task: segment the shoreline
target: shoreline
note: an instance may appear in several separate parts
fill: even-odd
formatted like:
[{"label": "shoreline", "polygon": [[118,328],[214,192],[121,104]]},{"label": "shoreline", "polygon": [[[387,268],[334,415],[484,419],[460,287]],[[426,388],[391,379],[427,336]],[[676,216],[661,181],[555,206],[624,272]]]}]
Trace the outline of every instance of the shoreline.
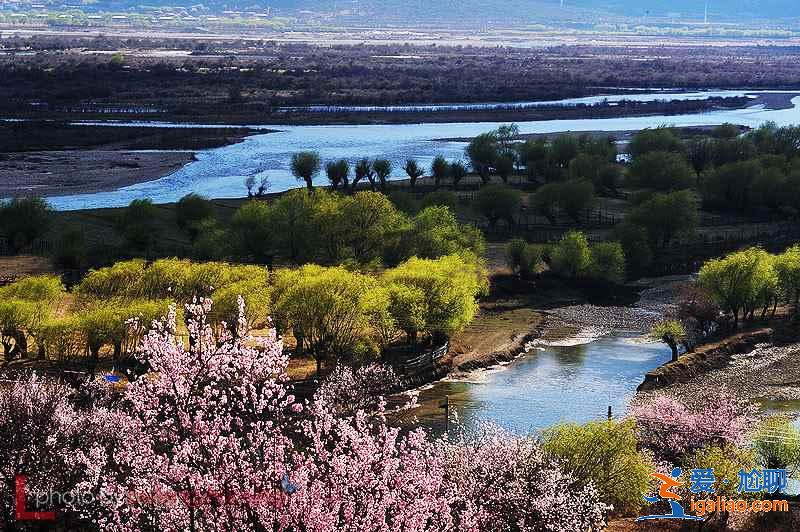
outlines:
[{"label": "shoreline", "polygon": [[526,332],[513,333],[506,341],[495,345],[492,349],[481,352],[467,352],[454,355],[451,369],[446,378],[452,380],[464,379],[471,372],[507,364],[536,347],[541,347],[589,343],[616,331],[625,331],[646,334],[652,324],[659,320],[670,308],[672,295],[689,276],[667,276],[656,278],[642,279],[628,286],[639,288],[639,299],[631,306],[604,306],[586,303],[562,305],[547,309],[532,308],[527,309],[540,319]]},{"label": "shoreline", "polygon": [[[79,126],[61,123],[39,122],[35,123],[0,123],[0,175],[5,176],[0,186],[0,197],[35,195],[47,197],[115,191],[127,186],[154,181],[173,173],[195,160],[198,151],[236,144],[253,134],[271,133],[247,128],[175,128],[166,131],[135,127],[123,129],[101,126]],[[37,140],[33,142],[24,141],[33,134]]]}]

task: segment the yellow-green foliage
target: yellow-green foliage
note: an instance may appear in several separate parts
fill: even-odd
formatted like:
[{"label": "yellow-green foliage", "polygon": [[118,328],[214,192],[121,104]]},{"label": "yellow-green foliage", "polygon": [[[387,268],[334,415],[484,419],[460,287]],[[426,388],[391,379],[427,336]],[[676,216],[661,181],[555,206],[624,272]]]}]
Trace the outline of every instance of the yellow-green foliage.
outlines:
[{"label": "yellow-green foliage", "polygon": [[68,316],[47,321],[42,325],[39,340],[45,348],[47,356],[51,359],[68,360],[77,358],[85,354],[87,346],[87,342],[79,323],[79,320],[74,316]]},{"label": "yellow-green foliage", "polygon": [[582,425],[572,423],[556,425],[546,430],[543,435],[544,448],[547,452],[563,461],[565,469],[574,475],[578,482],[584,485],[592,483],[599,492],[602,501],[613,505],[615,512],[634,513],[644,504],[643,495],[648,491],[649,479],[654,467],[650,461],[637,451],[637,444],[634,421],[628,420],[621,422],[610,421],[592,422]]},{"label": "yellow-green foliage", "polygon": [[259,275],[249,279],[237,280],[213,292],[211,298],[213,302],[211,315],[211,319],[218,324],[224,322],[230,327],[236,327],[238,320],[238,300],[240,295],[243,299],[245,306],[245,314],[248,324],[255,328],[261,328],[267,325],[271,307],[271,289],[259,271]]},{"label": "yellow-green foliage", "polygon": [[24,278],[0,289],[0,333],[6,348],[11,345],[10,338],[23,353],[27,351],[29,338],[38,336],[41,324],[51,316],[64,293],[63,285],[58,277],[50,275],[43,275]]},{"label": "yellow-green foliage", "polygon": [[48,321],[43,324],[43,336],[48,356],[62,359],[87,354],[98,355],[104,346],[112,346],[115,357],[126,356],[135,350],[143,334],[151,327],[153,322],[165,316],[170,304],[170,300],[126,300],[117,298],[91,304],[80,309],[76,313],[69,316]]},{"label": "yellow-green foliage", "polygon": [[350,352],[362,341],[367,338],[366,294],[376,283],[375,278],[356,272],[349,271],[341,267],[323,267],[315,265],[307,265],[297,269],[287,269],[276,272],[273,286],[274,318],[279,326],[284,329],[291,328],[298,343],[319,360],[334,354],[340,355]]},{"label": "yellow-green foliage", "polygon": [[424,295],[425,307],[424,317],[425,329],[432,332],[439,332],[449,335],[459,332],[472,321],[477,311],[476,296],[485,292],[488,286],[485,268],[476,260],[455,255],[451,255],[436,259],[425,259],[413,258],[388,271],[383,274],[382,281],[388,285],[395,284],[418,289]]},{"label": "yellow-green foliage", "polygon": [[750,248],[746,250],[730,254],[723,258],[710,260],[703,265],[699,273],[699,284],[709,291],[720,306],[726,311],[731,313],[737,321],[740,317],[746,317],[757,309],[768,305],[774,301],[778,294],[778,275],[774,266],[774,257],[761,248]]},{"label": "yellow-green foliage", "polygon": [[136,259],[116,263],[112,266],[90,271],[76,288],[75,292],[80,299],[108,299],[114,297],[133,297],[140,286],[146,264],[143,259]]},{"label": "yellow-green foliage", "polygon": [[791,419],[785,416],[780,415],[767,418],[760,423],[753,438],[753,446],[763,467],[774,469],[778,468],[796,470],[800,462],[800,430],[792,423]]},{"label": "yellow-green foliage", "polygon": [[750,471],[757,466],[755,453],[750,449],[729,445],[723,447],[712,446],[696,450],[687,457],[684,464],[684,484],[689,485],[689,477],[692,469],[713,469],[716,481],[714,485],[714,493],[723,496],[732,496],[739,493],[738,488],[739,483],[738,474],[740,470]]},{"label": "yellow-green foliage", "polygon": [[785,300],[795,306],[795,312],[798,312],[798,304],[800,301],[800,244],[796,244],[775,258],[774,266],[778,277],[781,291]]},{"label": "yellow-green foliage", "polygon": [[666,320],[655,324],[650,331],[649,335],[652,340],[678,343],[685,339],[686,335],[684,327],[679,321],[673,320]]},{"label": "yellow-green foliage", "polygon": [[50,305],[58,302],[65,290],[60,278],[54,275],[42,275],[36,276],[26,277],[0,289],[0,299],[18,299],[37,302]]}]

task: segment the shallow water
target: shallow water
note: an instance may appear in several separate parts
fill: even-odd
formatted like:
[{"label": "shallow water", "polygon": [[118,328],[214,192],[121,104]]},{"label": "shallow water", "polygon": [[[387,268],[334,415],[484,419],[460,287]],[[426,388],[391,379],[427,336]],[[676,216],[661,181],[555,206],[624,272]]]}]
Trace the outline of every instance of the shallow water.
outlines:
[{"label": "shallow water", "polygon": [[[402,167],[407,158],[414,157],[426,168],[438,153],[450,159],[464,158],[464,143],[443,141],[433,139],[470,137],[498,127],[501,123],[485,122],[481,123],[451,123],[383,125],[273,126],[259,126],[260,129],[278,129],[279,132],[252,136],[237,144],[198,152],[197,159],[174,173],[157,180],[125,187],[115,191],[48,198],[52,205],[59,210],[122,206],[137,198],[149,198],[158,203],[175,201],[189,192],[197,192],[213,198],[240,197],[245,194],[244,180],[251,175],[259,179],[265,175],[269,177],[272,192],[300,186],[291,174],[289,166],[292,153],[305,150],[318,150],[323,160],[345,158],[354,161],[361,157],[390,159],[395,167],[391,177],[396,179],[405,177]],[[754,127],[771,120],[779,124],[800,123],[800,95],[792,100],[794,108],[774,111],[757,106],[743,109],[670,116],[646,116],[619,118],[554,120],[518,123],[521,133],[542,133],[566,131],[621,130],[634,130],[666,124],[681,126],[715,125],[730,122]],[[672,99],[696,98],[697,91],[670,95]],[[107,126],[148,125],[144,122],[106,122]],[[742,95],[743,91],[714,91],[712,95]],[[186,125],[157,123],[153,127],[180,127]],[[326,184],[323,171],[315,183]]]},{"label": "shallow water", "polygon": [[643,380],[644,374],[670,360],[670,349],[663,344],[635,342],[633,335],[620,333],[614,336],[607,336],[582,345],[537,348],[505,366],[472,373],[465,381],[442,381],[419,391],[419,400],[422,405],[415,413],[421,425],[441,430],[444,423],[444,410],[438,407],[447,395],[453,414],[451,421],[458,419],[467,431],[473,430],[486,420],[517,433],[534,433],[555,423],[566,421],[583,422],[606,419],[609,405],[615,418],[624,415],[637,387]]}]

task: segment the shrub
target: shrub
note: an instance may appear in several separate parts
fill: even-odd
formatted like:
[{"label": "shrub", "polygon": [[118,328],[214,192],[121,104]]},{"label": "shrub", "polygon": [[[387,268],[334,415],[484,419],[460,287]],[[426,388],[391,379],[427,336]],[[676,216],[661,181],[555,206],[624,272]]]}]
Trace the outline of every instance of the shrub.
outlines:
[{"label": "shrub", "polygon": [[669,191],[680,190],[692,187],[695,183],[692,169],[688,165],[684,156],[679,154],[659,151],[645,154],[635,158],[629,170],[628,177],[629,184],[635,187],[650,188],[661,191]]},{"label": "shrub", "polygon": [[198,231],[197,225],[202,221],[213,217],[214,211],[213,205],[208,199],[201,195],[194,193],[190,193],[179,200],[175,207],[177,223],[180,228],[189,231],[192,239],[196,238]]},{"label": "shrub", "polygon": [[512,239],[506,246],[506,263],[513,273],[519,274],[524,277],[536,273],[538,267],[541,263],[543,259],[543,251],[541,247],[528,243],[522,239]]},{"label": "shrub", "polygon": [[521,203],[521,194],[516,190],[504,185],[489,185],[481,188],[476,197],[475,203],[475,207],[478,212],[486,217],[493,228],[499,220],[504,220],[510,225],[514,225],[514,219],[520,209]]},{"label": "shrub", "polygon": [[699,214],[698,203],[696,195],[687,190],[664,194],[656,194],[633,209],[628,216],[627,222],[646,228],[653,247],[660,246],[664,247],[678,236],[693,233],[699,222]]},{"label": "shrub", "polygon": [[450,191],[440,190],[425,195],[420,202],[420,208],[423,209],[433,206],[445,206],[453,212],[455,212],[458,205],[458,198],[456,194]]},{"label": "shrub", "polygon": [[683,480],[685,485],[691,486],[690,476],[693,469],[711,469],[714,473],[715,481],[710,491],[716,495],[732,497],[740,493],[739,489],[739,471],[751,471],[757,466],[753,450],[729,444],[708,446],[696,449],[689,453],[682,461],[684,472]]},{"label": "shrub", "polygon": [[0,233],[7,237],[9,246],[13,252],[17,253],[30,245],[38,238],[42,237],[50,227],[52,222],[52,209],[44,199],[37,197],[31,198],[16,198],[5,201],[0,201]]},{"label": "shrub", "polygon": [[565,277],[572,278],[580,278],[585,277],[590,273],[592,265],[592,254],[586,236],[581,232],[571,231],[566,233],[552,251],[551,267],[554,272]]},{"label": "shrub", "polygon": [[800,462],[800,432],[789,417],[779,415],[766,418],[757,426],[753,440],[753,445],[762,467],[773,469],[783,469],[796,470]]},{"label": "shrub", "polygon": [[128,247],[141,252],[146,252],[150,250],[154,243],[158,233],[155,226],[155,220],[157,216],[157,210],[150,199],[137,199],[132,201],[125,209],[123,209],[117,220],[117,229],[123,238]]},{"label": "shrub", "polygon": [[594,279],[616,284],[621,283],[625,280],[625,255],[621,244],[617,242],[603,242],[591,245],[591,277]]},{"label": "shrub", "polygon": [[238,208],[230,223],[230,231],[233,247],[238,256],[250,258],[259,263],[271,263],[275,245],[272,225],[271,210],[266,202],[251,200]]},{"label": "shrub", "polygon": [[623,222],[615,226],[611,233],[611,239],[619,242],[623,249],[627,268],[629,272],[643,272],[652,262],[652,252],[647,229],[629,222]]},{"label": "shrub", "polygon": [[553,426],[544,432],[543,443],[545,451],[562,461],[565,470],[574,477],[579,486],[595,486],[602,502],[613,506],[616,512],[625,513],[634,513],[642,506],[644,501],[642,496],[648,489],[650,475],[653,465],[637,451],[637,441],[634,422],[629,421],[600,421],[580,425],[571,423]]}]

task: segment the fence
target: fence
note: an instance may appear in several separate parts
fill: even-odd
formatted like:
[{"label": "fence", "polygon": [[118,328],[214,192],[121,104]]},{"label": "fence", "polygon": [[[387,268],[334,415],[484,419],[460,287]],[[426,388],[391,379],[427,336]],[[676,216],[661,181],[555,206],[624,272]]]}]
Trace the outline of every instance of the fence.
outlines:
[{"label": "fence", "polygon": [[[424,380],[432,380],[424,378],[429,375],[434,377],[437,373],[438,363],[449,353],[449,342],[445,342],[442,346],[410,357],[401,356],[392,361],[392,365],[400,379],[402,383],[401,388],[420,383]],[[319,379],[316,377],[307,379],[291,381],[293,392],[298,398],[311,398],[320,385]]]},{"label": "fence", "polygon": [[[42,239],[38,239],[24,249],[24,252],[35,255],[48,255],[52,253],[54,249],[54,243],[50,240]],[[8,238],[0,236],[0,256],[11,256],[18,253],[13,248]]]}]

